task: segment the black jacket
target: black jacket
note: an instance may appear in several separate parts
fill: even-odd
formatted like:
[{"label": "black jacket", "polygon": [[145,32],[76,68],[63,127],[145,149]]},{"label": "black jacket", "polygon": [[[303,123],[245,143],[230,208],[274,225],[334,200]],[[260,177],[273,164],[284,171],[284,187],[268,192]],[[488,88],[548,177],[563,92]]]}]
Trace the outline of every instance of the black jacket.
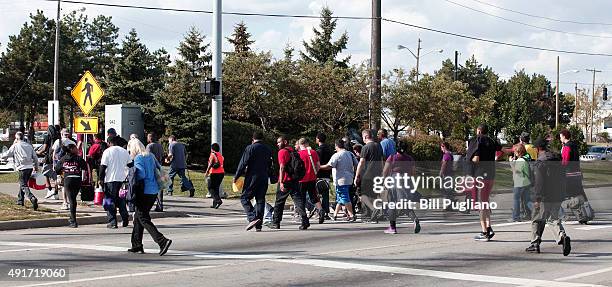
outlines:
[{"label": "black jacket", "polygon": [[82,172],[87,170],[87,165],[84,159],[76,155],[68,153],[63,156],[56,164],[54,168],[57,173],[63,173],[64,177],[71,176],[75,176],[82,177]]},{"label": "black jacket", "polygon": [[560,158],[559,156],[548,151],[539,153],[537,161],[534,164],[534,175],[535,181],[534,188],[535,200],[543,202],[560,202],[564,200],[565,196],[563,185],[564,170],[561,164]]},{"label": "black jacket", "polygon": [[245,151],[243,153],[236,172],[235,177],[236,179],[243,175],[247,178],[254,176],[265,178],[267,181],[269,169],[271,165],[272,157],[272,152],[270,148],[264,144],[260,142],[256,142],[246,147]]},{"label": "black jacket", "polygon": [[[332,156],[335,152],[333,147],[329,144],[323,143],[316,150],[319,157],[320,163],[322,165],[324,165],[328,163]],[[317,174],[317,178],[324,178],[331,179],[332,171],[330,170],[319,170]]]}]

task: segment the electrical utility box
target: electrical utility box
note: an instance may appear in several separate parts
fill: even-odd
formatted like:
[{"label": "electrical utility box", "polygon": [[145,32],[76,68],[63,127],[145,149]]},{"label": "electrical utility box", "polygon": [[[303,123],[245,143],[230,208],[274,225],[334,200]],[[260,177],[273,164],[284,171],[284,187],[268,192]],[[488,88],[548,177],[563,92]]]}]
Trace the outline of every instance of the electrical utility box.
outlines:
[{"label": "electrical utility box", "polygon": [[105,127],[104,134],[106,137],[106,131],[111,128],[115,129],[118,135],[127,140],[129,140],[131,134],[136,134],[141,141],[146,142],[144,134],[144,124],[142,108],[138,105],[126,104],[120,104],[116,105],[105,105]]}]

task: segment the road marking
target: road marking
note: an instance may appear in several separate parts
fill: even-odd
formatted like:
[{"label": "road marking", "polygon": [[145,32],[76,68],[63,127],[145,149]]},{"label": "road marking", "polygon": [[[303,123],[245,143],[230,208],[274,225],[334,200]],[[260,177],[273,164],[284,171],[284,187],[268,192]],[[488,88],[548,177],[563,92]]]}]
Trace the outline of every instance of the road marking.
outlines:
[{"label": "road marking", "polygon": [[575,229],[580,230],[594,230],[599,229],[612,228],[612,225],[598,225],[596,226],[588,226],[575,228]]},{"label": "road marking", "polygon": [[527,223],[531,224],[531,222],[527,222],[528,221],[524,222],[511,222],[498,224],[494,224],[491,226],[496,227],[500,227],[509,226],[518,225],[527,224]]},{"label": "road marking", "polygon": [[602,273],[610,272],[612,271],[612,267],[608,267],[608,268],[601,269],[588,272],[581,273],[570,276],[565,277],[561,278],[555,279],[555,281],[565,281],[572,280],[585,277]]},{"label": "road marking", "polygon": [[27,285],[17,285],[14,287],[26,287],[45,286],[65,284],[69,284],[85,282],[122,278],[143,276],[154,275],[179,272],[190,271],[220,267],[224,266],[226,265],[218,265],[214,266],[200,266],[184,268],[175,269],[144,272],[137,273],[116,275],[110,276],[106,276],[90,278],[77,279],[65,281],[59,281],[42,283]]},{"label": "road marking", "polygon": [[40,248],[30,248],[18,249],[4,250],[0,250],[0,253],[16,252],[33,251],[38,250],[53,249],[57,247],[42,247]]},{"label": "road marking", "polygon": [[335,261],[312,259],[277,259],[272,261],[284,263],[292,263],[326,268],[349,269],[374,272],[378,272],[399,274],[440,278],[445,279],[480,282],[500,284],[536,286],[545,287],[567,287],[590,286],[602,286],[599,285],[564,282],[519,278],[496,276],[462,273],[421,269],[363,264],[350,263]]}]

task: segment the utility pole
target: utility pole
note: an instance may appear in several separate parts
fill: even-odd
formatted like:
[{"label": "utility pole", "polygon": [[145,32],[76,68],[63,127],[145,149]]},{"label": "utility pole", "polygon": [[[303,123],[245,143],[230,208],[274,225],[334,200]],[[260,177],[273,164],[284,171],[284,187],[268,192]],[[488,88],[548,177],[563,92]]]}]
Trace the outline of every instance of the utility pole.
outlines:
[{"label": "utility pole", "polygon": [[457,51],[455,51],[455,55],[454,70],[454,81],[457,81],[458,71],[458,56],[459,52]]},{"label": "utility pole", "polygon": [[574,113],[574,123],[577,127],[578,125],[578,91],[578,87],[576,82],[575,84],[575,105],[573,115]]},{"label": "utility pole", "polygon": [[418,42],[416,60],[416,80],[418,83],[419,75],[419,70],[420,56],[421,44],[421,40],[419,37]]},{"label": "utility pole", "polygon": [[595,99],[595,81],[596,73],[601,72],[603,72],[601,70],[597,70],[595,68],[591,69],[586,69],[587,71],[592,72],[593,72],[592,93],[592,101],[590,111],[590,129],[588,143],[592,142],[593,130],[594,113]]},{"label": "utility pole", "polygon": [[53,100],[56,101],[58,100],[58,81],[59,59],[59,46],[60,24],[60,6],[61,0],[57,0],[57,6],[56,29],[55,41],[54,62],[54,81],[53,96]]},{"label": "utility pole", "polygon": [[369,107],[370,120],[369,125],[370,129],[378,130],[381,125],[380,113],[382,112],[380,107],[381,95],[381,6],[382,0],[372,0],[372,14],[371,37],[371,68],[373,72],[371,84],[371,89],[369,97]]},{"label": "utility pole", "polygon": [[211,143],[218,143],[222,149],[222,68],[222,0],[213,0],[213,16],[212,31],[213,35],[212,40],[213,51],[212,64],[212,77],[218,81],[219,81],[219,94],[214,96],[212,100],[211,138]]},{"label": "utility pole", "polygon": [[560,65],[560,59],[558,55],[557,58],[557,79],[556,83],[555,102],[555,128],[557,128],[559,124],[559,89]]}]

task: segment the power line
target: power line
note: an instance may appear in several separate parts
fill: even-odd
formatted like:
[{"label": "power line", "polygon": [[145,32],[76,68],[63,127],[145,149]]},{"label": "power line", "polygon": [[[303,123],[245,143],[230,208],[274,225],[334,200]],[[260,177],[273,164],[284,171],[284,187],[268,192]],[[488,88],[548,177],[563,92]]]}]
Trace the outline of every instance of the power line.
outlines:
[{"label": "power line", "polygon": [[[66,3],[88,5],[123,8],[127,8],[162,11],[184,12],[210,14],[214,13],[212,11],[206,10],[182,9],[144,6],[130,5],[118,4],[102,3],[82,1],[66,0],[62,0],[62,2]],[[246,16],[278,17],[281,18],[301,18],[320,19],[325,17],[313,15],[293,15],[285,14],[263,13],[234,12],[221,12],[225,15]],[[360,20],[370,20],[375,19],[371,17],[351,16],[335,16],[331,15],[330,18],[337,19]],[[56,2],[58,0],[43,0],[46,1]]]},{"label": "power line", "polygon": [[[513,47],[535,50],[568,54],[592,56],[597,56],[612,57],[612,54],[585,52],[547,48],[518,44],[493,40],[446,31],[421,26],[383,17],[380,20],[419,29],[437,33],[489,43]],[[140,9],[165,11],[186,12],[211,14],[211,11],[204,10],[182,9],[155,7],[114,4],[69,0],[61,0],[66,3],[112,7]],[[272,17],[295,18],[308,18],[319,19],[323,18],[322,16],[308,15],[275,14],[257,13],[227,12],[223,12],[223,14],[232,15],[253,16]],[[331,16],[331,18],[340,19],[367,20],[371,20],[375,18],[369,17],[343,16]],[[56,0],[42,0],[55,2]]]},{"label": "power line", "polygon": [[543,51],[562,53],[567,54],[571,54],[593,56],[599,56],[612,57],[612,54],[600,53],[582,52],[578,51],[564,50],[531,46],[500,41],[487,39],[473,36],[466,35],[450,32],[440,30],[416,25],[400,21],[386,18],[382,18],[383,21],[385,21],[402,25],[432,32],[463,38],[484,42],[527,49]]},{"label": "power line", "polygon": [[493,17],[506,21],[521,25],[527,26],[533,28],[559,33],[572,35],[579,36],[595,38],[603,38],[612,39],[612,36],[603,36],[599,35],[587,34],[558,30],[530,24],[503,17],[496,15],[480,10],[471,7],[449,0],[442,0],[444,1],[464,8],[470,10],[487,15]]},{"label": "power line", "polygon": [[543,19],[556,22],[564,23],[568,23],[584,25],[597,25],[612,26],[612,23],[596,22],[585,22],[577,21],[573,20],[559,19],[531,14],[524,12],[519,11],[506,8],[478,0],[470,0],[479,3],[496,8],[502,10],[522,15],[530,17],[535,18]]}]

